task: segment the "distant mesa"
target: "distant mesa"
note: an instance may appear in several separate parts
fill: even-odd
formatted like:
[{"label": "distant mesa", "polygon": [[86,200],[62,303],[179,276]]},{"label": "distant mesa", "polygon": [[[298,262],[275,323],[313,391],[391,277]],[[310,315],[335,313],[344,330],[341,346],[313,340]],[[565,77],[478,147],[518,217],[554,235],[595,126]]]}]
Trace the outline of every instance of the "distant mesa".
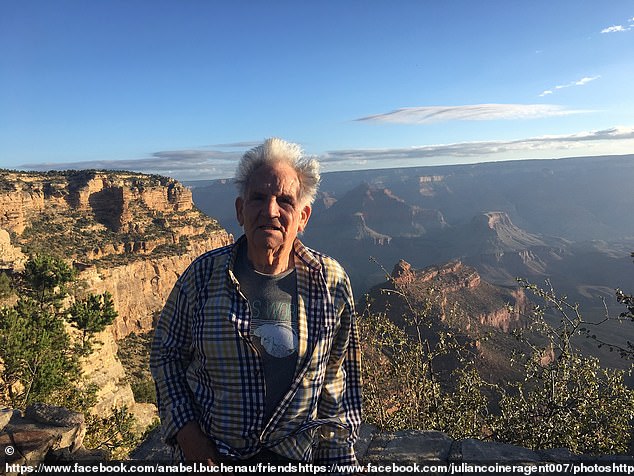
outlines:
[{"label": "distant mesa", "polygon": [[419,192],[421,196],[428,197],[433,197],[437,195],[441,191],[448,191],[447,187],[444,182],[446,176],[442,175],[425,175],[419,177]]},{"label": "distant mesa", "polygon": [[370,240],[375,244],[385,245],[390,243],[393,237],[412,237],[423,236],[429,232],[443,229],[448,226],[439,210],[432,210],[410,205],[387,188],[363,183],[335,201],[330,195],[322,194],[323,202],[319,203],[320,208],[319,213],[315,213],[308,229],[308,234],[329,236],[336,229],[338,237],[345,239],[364,240]]},{"label": "distant mesa", "polygon": [[[368,294],[373,310],[385,313],[386,318],[406,331],[411,338],[416,339],[420,336],[430,342],[433,346],[443,332],[448,332],[470,349],[475,364],[483,376],[493,382],[503,382],[513,377],[516,370],[510,366],[511,357],[518,344],[510,331],[526,327],[526,317],[529,304],[523,288],[498,286],[486,282],[474,268],[464,264],[459,260],[453,260],[442,264],[416,269],[408,262],[401,259],[395,264],[389,280],[372,288]],[[435,364],[446,370],[454,368],[460,358],[448,356]]]},{"label": "distant mesa", "polygon": [[[465,265],[459,260],[453,260],[442,265],[430,266],[419,270],[414,268],[406,260],[401,260],[394,266],[391,276],[394,284],[386,283],[375,286],[369,294],[380,303],[385,303],[385,296],[381,297],[381,289],[398,287],[416,302],[423,300],[432,295],[436,301],[432,309],[432,318],[459,328],[465,333],[484,326],[507,332],[512,329],[524,326],[522,315],[526,309],[527,299],[522,289],[497,286],[485,282],[475,268]],[[457,303],[462,311],[457,314],[450,312],[450,304]],[[401,319],[395,315],[396,322]],[[513,311],[509,312],[509,303]]]}]

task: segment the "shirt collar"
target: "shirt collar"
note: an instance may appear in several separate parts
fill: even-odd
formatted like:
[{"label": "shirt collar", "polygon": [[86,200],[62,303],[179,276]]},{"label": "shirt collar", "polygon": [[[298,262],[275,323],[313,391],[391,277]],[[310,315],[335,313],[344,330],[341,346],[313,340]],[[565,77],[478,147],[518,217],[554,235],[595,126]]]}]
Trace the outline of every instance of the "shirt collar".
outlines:
[{"label": "shirt collar", "polygon": [[[315,256],[310,249],[305,246],[298,238],[296,238],[293,245],[294,257],[294,262],[296,269],[299,267],[306,267],[313,271],[317,271],[321,270],[321,263]],[[233,273],[238,252],[239,247],[242,245],[246,245],[246,237],[243,233],[234,244],[228,264],[228,268],[231,273]]]}]

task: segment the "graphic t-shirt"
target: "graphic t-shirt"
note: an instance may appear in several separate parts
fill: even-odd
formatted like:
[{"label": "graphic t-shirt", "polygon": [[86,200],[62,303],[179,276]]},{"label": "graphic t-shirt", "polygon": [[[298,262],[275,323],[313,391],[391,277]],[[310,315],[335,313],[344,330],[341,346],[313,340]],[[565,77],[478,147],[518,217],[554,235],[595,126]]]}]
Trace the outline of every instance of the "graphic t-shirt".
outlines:
[{"label": "graphic t-shirt", "polygon": [[296,290],[296,274],[294,269],[275,275],[268,275],[256,271],[248,260],[245,247],[241,247],[236,260],[235,271],[242,292],[249,302],[251,314],[251,332],[252,340],[261,358],[263,366],[266,389],[264,421],[268,421],[280,401],[289,389],[293,379],[297,362],[298,332]]}]

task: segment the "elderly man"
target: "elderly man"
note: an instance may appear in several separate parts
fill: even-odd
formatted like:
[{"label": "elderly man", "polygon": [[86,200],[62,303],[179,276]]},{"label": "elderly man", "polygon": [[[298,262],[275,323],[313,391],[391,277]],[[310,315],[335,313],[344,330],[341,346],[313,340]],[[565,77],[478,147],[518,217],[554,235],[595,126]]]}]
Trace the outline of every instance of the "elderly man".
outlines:
[{"label": "elderly man", "polygon": [[304,157],[299,146],[274,138],[244,153],[236,173],[239,195],[235,202],[237,218],[245,233],[234,244],[208,252],[195,260],[177,281],[157,324],[151,358],[151,369],[156,382],[160,414],[166,440],[175,446],[185,460],[206,462],[211,465],[226,461],[287,463],[302,462],[328,466],[329,471],[339,472],[334,465],[356,463],[353,445],[357,437],[361,412],[359,352],[352,292],[347,274],[335,260],[304,246],[296,236],[307,226],[319,180],[318,162]]}]

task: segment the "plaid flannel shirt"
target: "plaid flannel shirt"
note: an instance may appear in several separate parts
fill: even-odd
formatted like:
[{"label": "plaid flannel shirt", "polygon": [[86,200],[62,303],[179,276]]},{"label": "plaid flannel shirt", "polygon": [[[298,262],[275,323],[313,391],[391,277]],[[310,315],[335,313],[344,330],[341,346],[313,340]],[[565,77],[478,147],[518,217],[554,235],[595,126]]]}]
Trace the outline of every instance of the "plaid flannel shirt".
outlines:
[{"label": "plaid flannel shirt", "polygon": [[331,258],[309,249],[296,239],[294,246],[294,261],[297,277],[298,326],[299,330],[298,357],[294,380],[269,421],[263,421],[265,382],[260,358],[251,340],[249,306],[233,273],[238,243],[208,252],[196,259],[176,282],[157,324],[151,355],[151,370],[156,383],[159,409],[166,441],[174,444],[175,435],[188,422],[197,421],[202,429],[216,444],[220,453],[246,459],[265,447],[291,459],[320,464],[356,464],[353,443],[357,439],[361,416],[360,357],[352,292],[348,276],[340,265]]}]

